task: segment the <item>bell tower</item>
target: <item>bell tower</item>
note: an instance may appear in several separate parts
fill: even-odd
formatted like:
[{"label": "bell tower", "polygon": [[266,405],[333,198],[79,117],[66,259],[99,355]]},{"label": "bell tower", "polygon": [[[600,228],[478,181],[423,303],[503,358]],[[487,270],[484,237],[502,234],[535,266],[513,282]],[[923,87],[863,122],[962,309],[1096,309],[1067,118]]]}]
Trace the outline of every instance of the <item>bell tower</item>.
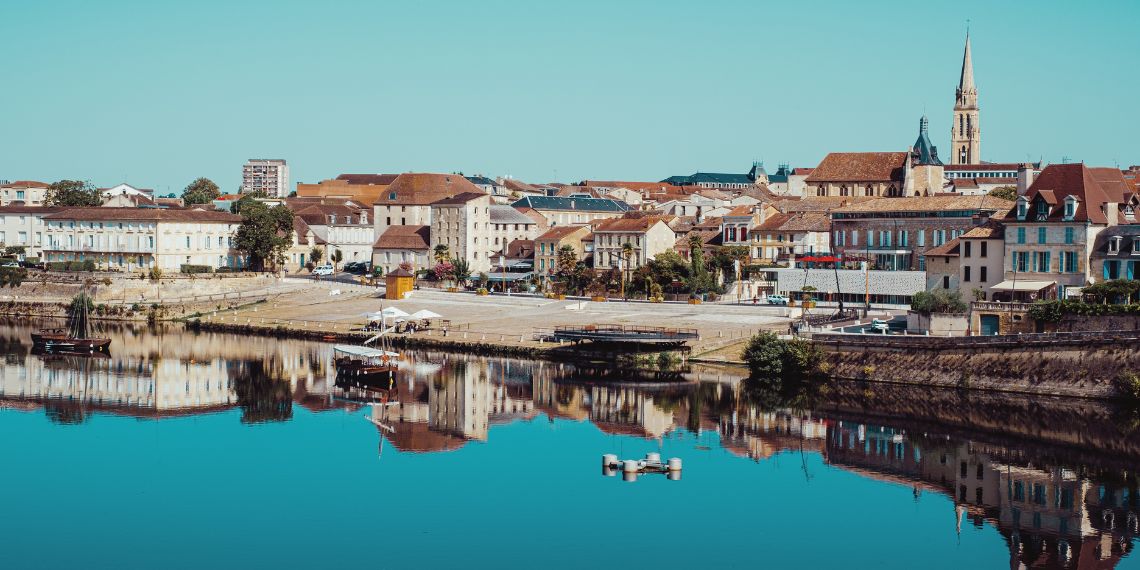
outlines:
[{"label": "bell tower", "polygon": [[981,163],[980,148],[980,133],[978,95],[974,81],[970,40],[968,30],[967,32],[959,85],[956,91],[951,137],[951,164],[977,164]]}]

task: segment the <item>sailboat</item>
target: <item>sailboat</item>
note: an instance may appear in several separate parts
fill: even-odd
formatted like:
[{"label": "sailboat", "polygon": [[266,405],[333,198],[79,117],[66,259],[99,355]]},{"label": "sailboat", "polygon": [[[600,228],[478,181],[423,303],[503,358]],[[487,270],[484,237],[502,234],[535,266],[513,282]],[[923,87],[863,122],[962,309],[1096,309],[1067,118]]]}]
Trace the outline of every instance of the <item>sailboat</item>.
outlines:
[{"label": "sailboat", "polygon": [[[338,379],[358,383],[376,383],[386,381],[390,386],[398,366],[399,353],[390,350],[388,339],[385,335],[393,329],[385,327],[385,319],[390,313],[378,312],[381,320],[381,331],[361,345],[334,345],[334,358]],[[376,349],[365,345],[375,340],[381,341]]]},{"label": "sailboat", "polygon": [[96,338],[91,335],[88,297],[85,289],[83,293],[84,302],[77,303],[80,307],[69,316],[69,328],[43,329],[31,335],[34,348],[41,348],[47,351],[79,353],[90,353],[107,350],[111,341],[109,338]]}]

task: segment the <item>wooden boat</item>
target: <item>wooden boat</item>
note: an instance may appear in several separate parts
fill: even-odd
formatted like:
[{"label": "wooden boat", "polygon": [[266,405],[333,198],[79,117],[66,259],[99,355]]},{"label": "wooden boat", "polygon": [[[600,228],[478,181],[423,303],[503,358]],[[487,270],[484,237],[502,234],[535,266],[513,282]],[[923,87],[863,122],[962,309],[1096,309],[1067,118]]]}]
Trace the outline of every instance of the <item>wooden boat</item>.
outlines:
[{"label": "wooden boat", "polygon": [[368,383],[387,382],[394,378],[394,374],[398,366],[397,359],[400,355],[394,352],[362,346],[348,345],[334,345],[334,360],[338,379],[353,382]]},{"label": "wooden boat", "polygon": [[[39,347],[53,352],[88,353],[107,350],[111,341],[109,338],[92,337],[90,329],[89,302],[81,302],[79,311],[69,315],[69,328],[43,329],[31,335],[33,347]],[[82,294],[85,298],[89,299],[85,290]]]}]

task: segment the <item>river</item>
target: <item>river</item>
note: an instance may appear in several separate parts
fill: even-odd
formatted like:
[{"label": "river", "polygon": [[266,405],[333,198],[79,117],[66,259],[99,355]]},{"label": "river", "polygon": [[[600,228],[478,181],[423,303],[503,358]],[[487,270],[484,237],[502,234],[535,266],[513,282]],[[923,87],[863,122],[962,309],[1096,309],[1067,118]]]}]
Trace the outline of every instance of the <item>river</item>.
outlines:
[{"label": "river", "polygon": [[[337,567],[423,568],[736,567],[864,568],[1140,568],[1136,554],[1140,441],[1135,413],[1100,402],[847,384],[795,401],[755,394],[738,369],[692,368],[675,381],[617,382],[596,370],[567,364],[435,353],[406,353],[390,390],[337,384],[329,343],[189,332],[179,327],[112,326],[109,358],[32,355],[29,320],[0,322],[0,447],[3,451],[0,568],[314,568]],[[640,459],[650,452],[683,459],[680,479],[649,472],[629,481],[602,474],[601,455]]]}]

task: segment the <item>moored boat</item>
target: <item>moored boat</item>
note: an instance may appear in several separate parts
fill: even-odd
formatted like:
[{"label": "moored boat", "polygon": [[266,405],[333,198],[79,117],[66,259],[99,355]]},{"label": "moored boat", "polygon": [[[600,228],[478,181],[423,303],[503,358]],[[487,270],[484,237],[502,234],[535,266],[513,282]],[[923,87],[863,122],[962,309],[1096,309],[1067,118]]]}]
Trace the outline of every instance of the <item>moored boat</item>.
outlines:
[{"label": "moored boat", "polygon": [[69,316],[69,324],[68,328],[43,329],[31,335],[33,346],[56,352],[88,353],[107,350],[111,341],[109,338],[98,338],[91,335],[89,314],[91,301],[85,290],[72,303]]}]

